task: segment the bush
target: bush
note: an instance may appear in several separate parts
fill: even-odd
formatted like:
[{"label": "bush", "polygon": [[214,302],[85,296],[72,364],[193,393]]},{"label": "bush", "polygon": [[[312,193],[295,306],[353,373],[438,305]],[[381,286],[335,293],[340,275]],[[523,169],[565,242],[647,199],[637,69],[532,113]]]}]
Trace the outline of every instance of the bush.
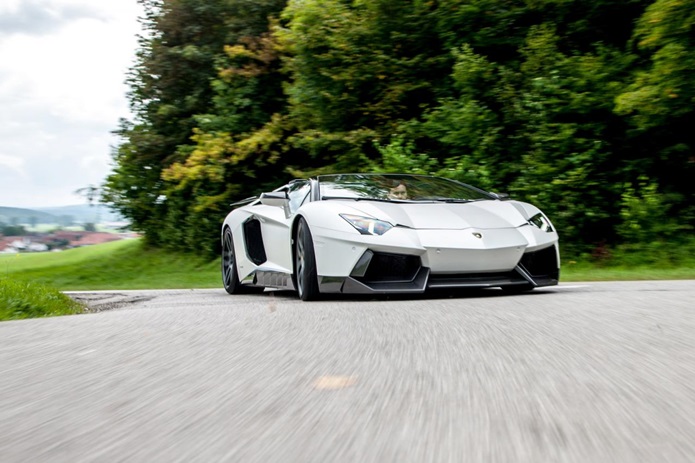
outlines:
[{"label": "bush", "polygon": [[5,225],[0,228],[0,234],[7,236],[23,236],[27,234],[27,232],[24,226],[18,225]]},{"label": "bush", "polygon": [[669,213],[669,206],[664,199],[664,195],[659,193],[658,185],[650,180],[645,176],[640,176],[637,187],[626,185],[622,194],[621,208],[620,215],[622,220],[617,229],[619,235],[625,243],[640,243],[652,246],[659,246],[655,241],[668,242],[675,240],[690,228],[687,224],[679,223],[678,219]]}]

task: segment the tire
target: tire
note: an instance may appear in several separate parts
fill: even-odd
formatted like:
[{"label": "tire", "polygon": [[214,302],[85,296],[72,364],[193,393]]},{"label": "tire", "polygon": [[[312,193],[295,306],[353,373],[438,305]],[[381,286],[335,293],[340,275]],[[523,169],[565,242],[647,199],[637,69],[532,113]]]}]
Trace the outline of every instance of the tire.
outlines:
[{"label": "tire", "polygon": [[301,300],[306,301],[315,300],[319,298],[320,294],[318,287],[318,282],[315,255],[313,244],[313,240],[308,225],[304,219],[300,218],[298,223],[295,240],[294,256],[295,272],[295,285]]},{"label": "tire", "polygon": [[230,229],[226,228],[224,231],[222,241],[222,277],[224,288],[229,294],[237,294],[242,292],[243,287],[239,280],[234,249],[233,237]]}]

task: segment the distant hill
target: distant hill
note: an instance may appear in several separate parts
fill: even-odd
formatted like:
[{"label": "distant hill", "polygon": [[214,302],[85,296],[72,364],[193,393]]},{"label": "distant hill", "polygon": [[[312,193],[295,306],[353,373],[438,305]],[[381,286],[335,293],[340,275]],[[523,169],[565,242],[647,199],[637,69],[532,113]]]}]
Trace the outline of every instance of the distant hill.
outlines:
[{"label": "distant hill", "polygon": [[72,205],[68,206],[44,208],[36,209],[42,212],[58,217],[65,216],[71,216],[75,222],[82,223],[93,223],[116,222],[121,222],[126,220],[118,213],[113,211],[108,207],[104,205]]},{"label": "distant hill", "polygon": [[124,221],[122,216],[103,205],[73,205],[69,206],[30,209],[7,207],[0,207],[0,223],[11,224],[64,224],[67,217],[69,222],[76,223],[93,223],[120,222]]},{"label": "distant hill", "polygon": [[30,209],[7,207],[0,207],[0,223],[11,224],[30,224],[35,219],[37,223],[59,223],[59,218],[52,214],[47,212]]}]

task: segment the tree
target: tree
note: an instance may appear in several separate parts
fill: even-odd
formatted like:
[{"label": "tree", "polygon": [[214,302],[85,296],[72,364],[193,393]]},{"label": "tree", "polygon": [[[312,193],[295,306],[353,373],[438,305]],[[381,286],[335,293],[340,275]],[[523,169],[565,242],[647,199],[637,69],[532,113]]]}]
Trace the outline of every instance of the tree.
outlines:
[{"label": "tree", "polygon": [[212,104],[214,92],[210,79],[215,75],[217,62],[229,40],[234,38],[234,28],[228,27],[228,22],[238,22],[239,18],[229,16],[239,10],[229,6],[254,8],[250,1],[212,0],[140,0],[146,11],[142,22],[145,32],[141,37],[136,63],[128,75],[130,105],[135,115],[134,121],[121,121],[117,134],[123,139],[113,154],[116,166],[104,185],[104,199],[132,221],[133,229],[145,232],[147,242],[163,245],[180,246],[185,239],[185,231],[196,224],[191,223],[187,213],[191,203],[195,201],[190,192],[176,189],[175,184],[163,177],[163,173],[172,166],[185,161],[188,154],[197,123],[196,115],[207,113]]},{"label": "tree", "polygon": [[23,236],[27,234],[26,230],[23,226],[19,225],[4,225],[0,227],[0,234],[7,236]]},{"label": "tree", "polygon": [[231,201],[255,194],[290,178],[325,172],[371,170],[428,172],[455,178],[536,203],[549,213],[563,232],[563,240],[578,251],[601,242],[642,239],[652,231],[677,229],[645,223],[656,209],[677,215],[687,224],[695,224],[695,208],[692,204],[694,83],[690,77],[695,69],[692,2],[667,0],[292,0],[141,0],[146,12],[137,63],[129,74],[130,101],[136,117],[119,125],[123,142],[114,151],[115,168],[104,186],[104,195],[152,244],[216,252],[220,224]]},{"label": "tree", "polygon": [[634,129],[631,135],[633,154],[630,158],[635,170],[631,183],[631,187],[638,187],[643,180],[637,181],[645,174],[659,189],[665,197],[664,207],[671,208],[671,214],[680,217],[683,224],[695,225],[695,206],[691,203],[695,192],[692,179],[695,174],[695,134],[692,129],[695,122],[695,82],[692,77],[695,73],[695,6],[692,2],[676,0],[655,0],[640,18],[634,33],[634,43],[641,59],[639,66],[633,72],[628,86],[615,100],[615,113],[625,116]]},{"label": "tree", "polygon": [[[468,14],[461,13],[462,27],[447,35],[450,44],[467,37],[470,41],[453,50],[453,94],[425,113],[423,120],[412,122],[404,126],[410,138],[448,153],[446,174],[489,189],[510,191],[515,197],[536,203],[549,213],[570,243],[595,243],[615,240],[622,184],[630,177],[629,167],[625,165],[627,126],[613,111],[612,103],[621,90],[635,58],[610,44],[619,44],[629,38],[630,23],[639,12],[633,2],[625,10],[628,14],[609,24],[605,21],[596,22],[611,30],[592,29],[590,34],[584,20],[617,7],[616,1],[594,2],[583,18],[569,13],[573,4],[580,12],[585,8],[572,2],[557,6],[554,1],[539,1],[525,6],[518,2],[500,2],[471,1],[467,3]],[[457,18],[447,17],[442,22],[452,29]],[[501,26],[511,32],[496,38]],[[554,16],[548,15],[551,8],[559,8]],[[555,22],[537,22],[549,17]],[[595,37],[602,38],[605,42],[592,42]],[[486,16],[479,21],[472,20],[479,15]],[[476,31],[472,23],[481,25]]]},{"label": "tree", "polygon": [[435,101],[438,84],[446,78],[448,56],[435,32],[434,23],[429,19],[435,5],[427,2],[383,0],[346,2],[339,0],[311,0],[290,2],[282,17],[286,26],[278,31],[279,40],[289,56],[285,60],[285,68],[290,80],[286,87],[290,120],[298,132],[288,140],[291,146],[310,153],[312,165],[325,171],[358,169],[368,164],[368,157],[378,156],[373,147],[373,140],[387,141],[395,132],[399,121],[417,117],[424,106]]}]

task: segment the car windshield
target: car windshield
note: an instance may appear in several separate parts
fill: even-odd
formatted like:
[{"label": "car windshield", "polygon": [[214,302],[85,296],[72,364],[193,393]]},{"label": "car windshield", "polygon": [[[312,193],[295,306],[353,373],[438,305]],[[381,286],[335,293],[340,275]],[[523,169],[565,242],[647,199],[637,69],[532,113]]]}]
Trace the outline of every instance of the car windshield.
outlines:
[{"label": "car windshield", "polygon": [[429,176],[397,174],[339,174],[318,176],[321,199],[345,199],[391,201],[426,201],[465,202],[486,199],[495,199],[489,193],[469,185],[448,179]]}]

